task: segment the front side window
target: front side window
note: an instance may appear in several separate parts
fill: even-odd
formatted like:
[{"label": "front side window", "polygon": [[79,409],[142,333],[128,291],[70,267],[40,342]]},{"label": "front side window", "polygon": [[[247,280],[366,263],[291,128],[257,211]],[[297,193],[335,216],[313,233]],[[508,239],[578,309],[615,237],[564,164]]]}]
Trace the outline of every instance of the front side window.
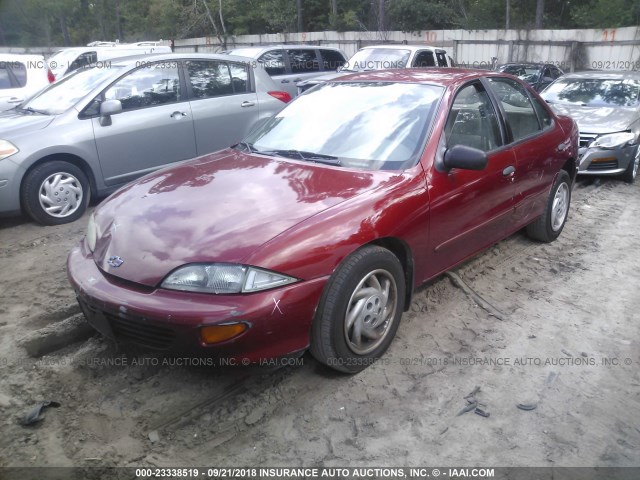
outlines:
[{"label": "front side window", "polygon": [[121,100],[123,111],[154,106],[180,101],[179,80],[178,68],[175,62],[160,62],[140,67],[119,80],[105,91],[104,96],[105,100]]},{"label": "front side window", "polygon": [[14,88],[12,84],[11,78],[7,67],[6,62],[0,62],[0,89],[7,89]]},{"label": "front side window", "polygon": [[79,55],[70,65],[67,72],[70,72],[89,65],[97,62],[97,52],[93,51],[89,52],[86,52]]},{"label": "front side window", "polygon": [[317,60],[315,50],[305,49],[289,49],[288,54],[292,73],[307,73],[316,72],[321,69]]},{"label": "front side window", "polygon": [[439,67],[447,67],[447,61],[446,54],[443,52],[437,52],[436,55]]},{"label": "front side window", "polygon": [[263,54],[258,60],[258,61],[264,65],[266,71],[270,76],[277,75],[284,75],[286,71],[285,63],[283,53],[281,50],[273,50]]},{"label": "front side window", "polygon": [[289,155],[293,152],[301,152],[292,158],[301,159],[305,156],[312,158],[311,153],[337,160],[343,166],[371,170],[394,170],[406,168],[418,162],[427,132],[444,89],[438,86],[407,83],[381,82],[340,82],[321,85],[301,96],[261,127],[246,138],[246,142],[264,154]]},{"label": "front side window", "polygon": [[456,145],[462,145],[482,150],[486,152],[494,149],[501,145],[499,123],[494,108],[487,93],[480,84],[475,83],[462,88],[455,99],[448,117],[445,132],[446,146],[450,148]]},{"label": "front side window", "polygon": [[25,86],[27,82],[27,68],[23,63],[19,62],[11,62],[11,68],[12,72],[18,84],[17,86],[21,88]]},{"label": "front side window", "polygon": [[524,87],[516,81],[504,78],[488,78],[489,82],[494,93],[501,103],[513,135],[513,140],[516,141],[531,135],[541,130],[538,119],[533,107]]}]

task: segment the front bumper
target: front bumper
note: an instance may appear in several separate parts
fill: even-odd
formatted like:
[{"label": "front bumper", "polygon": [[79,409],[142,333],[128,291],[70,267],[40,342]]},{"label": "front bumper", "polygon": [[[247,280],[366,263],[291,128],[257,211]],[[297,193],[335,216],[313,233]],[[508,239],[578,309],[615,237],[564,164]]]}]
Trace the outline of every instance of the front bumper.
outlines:
[{"label": "front bumper", "polygon": [[630,162],[633,162],[638,145],[629,145],[616,149],[606,149],[582,147],[579,150],[579,165],[578,174],[583,175],[618,175],[625,172]]},{"label": "front bumper", "polygon": [[20,184],[25,170],[12,160],[14,156],[0,160],[0,216],[12,215],[20,212]]},{"label": "front bumper", "polygon": [[[68,277],[87,320],[99,332],[117,341],[136,344],[149,349],[183,353],[195,356],[212,356],[241,362],[247,364],[300,352],[309,346],[309,333],[315,310],[328,277],[305,281],[268,291],[238,295],[219,295],[174,291],[158,288],[150,288],[105,275],[96,265],[83,241],[71,251],[67,261]],[[241,321],[250,327],[236,338],[208,346],[200,339],[200,327]]]}]

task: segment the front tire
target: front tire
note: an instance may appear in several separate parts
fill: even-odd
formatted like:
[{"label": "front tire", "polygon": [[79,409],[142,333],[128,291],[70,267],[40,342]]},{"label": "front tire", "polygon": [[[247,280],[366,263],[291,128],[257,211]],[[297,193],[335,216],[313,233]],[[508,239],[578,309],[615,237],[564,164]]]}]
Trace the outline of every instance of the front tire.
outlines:
[{"label": "front tire", "polygon": [[537,219],[526,227],[526,231],[529,237],[536,240],[547,243],[554,241],[561,233],[565,225],[569,210],[571,197],[571,181],[567,171],[561,170],[556,179],[550,192],[545,210],[542,216]]},{"label": "front tire", "polygon": [[82,216],[86,209],[89,202],[90,192],[88,179],[82,170],[69,162],[61,161],[51,161],[38,166],[26,174],[21,191],[21,200],[24,211],[36,222],[46,225],[58,225],[73,222]]},{"label": "front tire", "polygon": [[347,373],[357,373],[373,363],[387,350],[396,333],[402,315],[405,292],[405,285],[403,269],[397,257],[388,250],[378,246],[367,246],[358,250],[344,260],[330,279],[321,299],[312,327],[311,336],[311,353],[319,361],[336,370]]},{"label": "front tire", "polygon": [[630,162],[626,170],[622,175],[622,178],[626,183],[633,184],[636,178],[638,170],[640,163],[640,145],[636,146],[636,151],[634,157]]}]

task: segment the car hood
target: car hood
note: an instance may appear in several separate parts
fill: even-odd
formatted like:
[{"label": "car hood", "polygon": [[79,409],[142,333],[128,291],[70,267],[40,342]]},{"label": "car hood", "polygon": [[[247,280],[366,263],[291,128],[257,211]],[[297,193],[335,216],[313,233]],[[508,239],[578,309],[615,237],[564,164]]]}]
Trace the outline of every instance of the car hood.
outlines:
[{"label": "car hood", "polygon": [[46,115],[35,113],[20,112],[15,109],[11,109],[6,111],[0,112],[0,138],[10,137],[13,133],[20,134],[27,133],[45,128],[56,117],[52,115]]},{"label": "car hood", "polygon": [[578,105],[556,104],[552,104],[553,110],[558,114],[570,116],[575,120],[579,127],[580,132],[591,133],[609,133],[627,130],[633,122],[638,120],[638,113],[634,108],[626,107],[587,107]]},{"label": "car hood", "polygon": [[[263,244],[309,217],[376,187],[389,177],[389,172],[365,172],[257,155],[249,155],[231,150],[224,150],[146,176],[116,192],[94,211],[98,237],[93,258],[103,271],[126,280],[149,286],[157,286],[170,271],[185,264],[200,262],[221,262],[240,263]],[[111,257],[121,257],[116,261],[108,262]]]}]

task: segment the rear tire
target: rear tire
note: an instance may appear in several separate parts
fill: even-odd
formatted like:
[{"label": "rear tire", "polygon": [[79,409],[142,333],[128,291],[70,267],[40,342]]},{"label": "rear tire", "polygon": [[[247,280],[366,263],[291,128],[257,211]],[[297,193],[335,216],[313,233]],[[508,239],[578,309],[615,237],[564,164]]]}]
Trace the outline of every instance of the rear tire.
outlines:
[{"label": "rear tire", "polygon": [[547,243],[554,241],[561,233],[565,225],[569,210],[571,197],[571,181],[569,175],[565,170],[561,170],[556,179],[551,189],[545,210],[542,216],[537,219],[526,227],[526,231],[529,237],[536,240]]},{"label": "rear tire", "polygon": [[388,250],[378,246],[367,246],[358,250],[344,260],[329,280],[319,304],[311,331],[311,353],[319,361],[336,370],[347,373],[357,373],[375,362],[388,348],[395,335],[402,315],[405,292],[405,286],[403,269],[397,257]]},{"label": "rear tire", "polygon": [[38,166],[27,173],[23,182],[21,192],[21,201],[24,211],[36,222],[46,225],[58,225],[73,222],[83,215],[89,202],[90,192],[88,179],[82,170],[69,162],[61,161],[51,161]]},{"label": "rear tire", "polygon": [[630,162],[626,170],[621,177],[626,183],[633,184],[636,178],[638,170],[640,163],[640,145],[636,146],[636,151],[634,157]]}]

